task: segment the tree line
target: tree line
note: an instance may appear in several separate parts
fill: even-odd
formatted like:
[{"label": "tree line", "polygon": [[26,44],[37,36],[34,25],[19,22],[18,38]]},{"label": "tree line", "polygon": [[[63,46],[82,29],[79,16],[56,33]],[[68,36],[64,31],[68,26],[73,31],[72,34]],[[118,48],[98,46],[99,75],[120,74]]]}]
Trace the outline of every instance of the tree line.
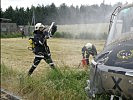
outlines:
[{"label": "tree line", "polygon": [[53,2],[51,5],[45,5],[47,6],[42,5],[38,5],[37,7],[34,6],[28,7],[25,9],[22,7],[18,8],[17,6],[14,10],[11,5],[4,11],[3,12],[1,8],[1,17],[3,18],[7,18],[12,20],[10,21],[18,24],[16,25],[24,25],[33,24],[32,21],[33,16],[33,12],[34,12],[35,18],[35,22],[41,22],[41,23],[49,25],[52,21],[56,22],[58,25],[71,24],[85,24],[97,22],[105,22],[109,21],[110,16],[112,11],[113,11],[116,6],[121,5],[122,5],[122,3],[118,3],[114,5],[109,5],[102,3],[99,5],[86,5],[76,6],[76,7],[72,5],[70,6],[68,6],[64,3],[62,4],[58,7],[57,8]]}]

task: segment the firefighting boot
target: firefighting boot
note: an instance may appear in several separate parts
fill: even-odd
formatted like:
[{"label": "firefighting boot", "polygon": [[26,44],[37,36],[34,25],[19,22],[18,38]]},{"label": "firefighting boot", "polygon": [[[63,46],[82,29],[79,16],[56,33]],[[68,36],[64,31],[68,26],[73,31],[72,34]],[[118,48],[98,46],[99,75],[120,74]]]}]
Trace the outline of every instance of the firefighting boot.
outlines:
[{"label": "firefighting boot", "polygon": [[28,73],[28,76],[30,76],[36,68],[35,64],[34,66],[33,64],[32,66]]}]

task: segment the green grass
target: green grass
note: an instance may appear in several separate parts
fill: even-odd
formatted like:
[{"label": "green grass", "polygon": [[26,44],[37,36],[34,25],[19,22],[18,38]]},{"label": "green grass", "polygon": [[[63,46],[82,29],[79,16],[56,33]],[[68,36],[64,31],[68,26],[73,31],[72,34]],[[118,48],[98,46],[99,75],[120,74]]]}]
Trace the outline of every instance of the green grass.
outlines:
[{"label": "green grass", "polygon": [[[13,71],[11,68],[7,67],[3,64],[2,63],[1,68],[2,84],[6,85],[7,84],[6,81],[10,79],[10,81],[13,83],[8,83],[8,87],[10,85],[12,85],[12,90],[19,94],[20,95],[24,98],[26,98],[29,100],[87,100],[87,97],[85,92],[84,89],[86,85],[86,80],[87,80],[89,76],[87,71],[74,69],[65,68],[56,70],[57,71],[51,70],[45,71],[46,74],[42,74],[37,76],[32,77],[28,77],[26,74],[18,72]],[[16,89],[14,91],[14,88],[18,88]]]},{"label": "green grass", "polygon": [[3,38],[13,38],[22,37],[21,34],[22,33],[11,33],[9,34],[3,33],[2,32],[0,37]]},{"label": "green grass", "polygon": [[[3,63],[1,66],[1,70],[2,88],[6,88],[8,90],[5,86],[8,85],[9,88],[11,85],[10,91],[15,91],[13,92],[22,97],[22,99],[31,100],[88,100],[87,94],[85,93],[84,89],[86,86],[86,81],[89,77],[89,72],[86,70],[81,70],[65,68],[61,69],[57,68],[57,70],[49,70],[46,72],[45,73],[47,74],[42,74],[37,76],[31,77],[28,76],[22,72],[21,73],[19,72],[13,71],[12,68],[6,67]],[[95,100],[109,100],[109,96],[105,94],[97,96]],[[9,81],[8,83],[6,82]]]}]

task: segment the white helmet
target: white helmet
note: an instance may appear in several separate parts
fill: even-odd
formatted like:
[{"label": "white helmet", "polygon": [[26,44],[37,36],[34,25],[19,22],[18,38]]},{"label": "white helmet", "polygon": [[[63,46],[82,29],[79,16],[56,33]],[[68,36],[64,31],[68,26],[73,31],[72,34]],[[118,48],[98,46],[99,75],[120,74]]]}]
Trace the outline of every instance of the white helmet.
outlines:
[{"label": "white helmet", "polygon": [[37,23],[35,26],[35,30],[39,30],[41,28],[45,28],[45,26],[41,23]]},{"label": "white helmet", "polygon": [[88,43],[84,46],[88,49],[92,49],[92,44],[90,43]]}]

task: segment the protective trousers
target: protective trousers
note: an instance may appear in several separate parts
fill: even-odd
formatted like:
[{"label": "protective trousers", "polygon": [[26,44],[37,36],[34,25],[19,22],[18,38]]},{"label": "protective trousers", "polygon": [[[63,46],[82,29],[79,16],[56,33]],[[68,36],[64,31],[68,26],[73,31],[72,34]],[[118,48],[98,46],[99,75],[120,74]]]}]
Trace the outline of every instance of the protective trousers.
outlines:
[{"label": "protective trousers", "polygon": [[46,63],[48,63],[52,69],[55,69],[55,67],[50,55],[46,55],[48,56],[44,55],[46,56],[35,55],[35,60],[34,58],[33,64],[31,68],[28,73],[28,75],[31,75],[36,68],[38,64],[39,64],[42,59],[44,59]]},{"label": "protective trousers", "polygon": [[86,54],[86,62],[88,66],[89,64],[89,58],[90,54]]}]

